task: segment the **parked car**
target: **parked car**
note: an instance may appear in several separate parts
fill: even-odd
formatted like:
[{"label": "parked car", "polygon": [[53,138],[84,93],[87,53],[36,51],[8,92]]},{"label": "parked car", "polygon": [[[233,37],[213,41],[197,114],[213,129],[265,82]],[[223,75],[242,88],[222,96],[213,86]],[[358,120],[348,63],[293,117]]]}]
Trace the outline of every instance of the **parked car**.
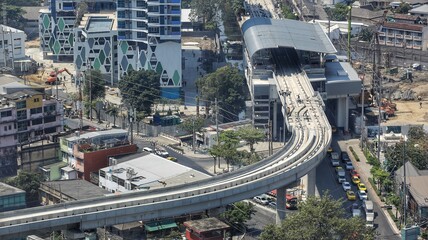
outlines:
[{"label": "parked car", "polygon": [[353,170],[350,170],[350,174],[351,176],[355,176],[360,177],[360,176],[356,170],[355,169],[351,169]]},{"label": "parked car", "polygon": [[353,165],[351,161],[347,161],[349,162],[346,162],[345,166],[346,170],[350,170],[354,169]]},{"label": "parked car", "polygon": [[366,192],[364,191],[359,190],[357,194],[360,200],[365,201],[363,200],[368,200],[368,196]]},{"label": "parked car", "polygon": [[354,192],[352,190],[348,190],[347,192],[346,190],[346,195],[348,200],[356,200],[356,196]]},{"label": "parked car", "polygon": [[350,160],[349,156],[347,152],[342,152],[341,154],[342,162],[346,162],[350,161]]},{"label": "parked car", "polygon": [[345,181],[345,182],[342,183],[342,187],[345,192],[349,190],[351,190],[351,186],[350,183]]},{"label": "parked car", "polygon": [[346,182],[346,180],[345,176],[338,176],[338,182],[341,183]]},{"label": "parked car", "polygon": [[261,204],[262,205],[268,205],[270,201],[270,197],[268,195],[264,194],[257,196],[252,199],[257,203]]},{"label": "parked car", "polygon": [[268,206],[271,208],[276,209],[276,202],[272,201],[273,202],[269,202]]},{"label": "parked car", "polygon": [[331,158],[331,163],[333,167],[341,166],[340,165],[340,163],[338,159]]},{"label": "parked car", "polygon": [[358,189],[361,191],[366,191],[367,189],[365,185],[366,184],[359,182],[361,183],[357,184]]},{"label": "parked car", "polygon": [[357,184],[361,182],[359,177],[354,175],[354,176],[351,177],[352,182],[355,184]]},{"label": "parked car", "polygon": [[151,153],[154,153],[154,150],[148,147],[144,147],[143,150],[144,151]]}]

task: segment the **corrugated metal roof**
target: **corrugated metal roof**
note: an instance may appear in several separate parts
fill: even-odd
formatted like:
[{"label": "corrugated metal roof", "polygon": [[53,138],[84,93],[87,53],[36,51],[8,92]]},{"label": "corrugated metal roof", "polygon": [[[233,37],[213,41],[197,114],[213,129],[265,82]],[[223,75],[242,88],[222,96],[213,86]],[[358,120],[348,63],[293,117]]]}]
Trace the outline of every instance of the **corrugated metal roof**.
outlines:
[{"label": "corrugated metal roof", "polygon": [[251,58],[257,51],[264,49],[284,47],[293,48],[297,50],[326,53],[333,53],[337,52],[335,48],[330,41],[327,36],[323,31],[320,25],[316,23],[308,23],[300,21],[284,19],[281,20],[265,18],[251,18],[242,24],[242,30],[244,34],[244,38],[248,52]]}]

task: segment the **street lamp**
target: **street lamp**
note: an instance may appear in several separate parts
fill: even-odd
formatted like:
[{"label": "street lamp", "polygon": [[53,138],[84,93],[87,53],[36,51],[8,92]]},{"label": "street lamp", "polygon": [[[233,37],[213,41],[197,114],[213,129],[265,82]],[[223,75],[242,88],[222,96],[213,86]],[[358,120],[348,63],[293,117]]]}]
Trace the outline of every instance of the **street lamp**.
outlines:
[{"label": "street lamp", "polygon": [[407,208],[407,192],[406,165],[406,146],[407,136],[410,126],[407,125],[404,129],[402,127],[403,141],[404,141],[403,144],[403,224],[404,228],[406,228]]}]

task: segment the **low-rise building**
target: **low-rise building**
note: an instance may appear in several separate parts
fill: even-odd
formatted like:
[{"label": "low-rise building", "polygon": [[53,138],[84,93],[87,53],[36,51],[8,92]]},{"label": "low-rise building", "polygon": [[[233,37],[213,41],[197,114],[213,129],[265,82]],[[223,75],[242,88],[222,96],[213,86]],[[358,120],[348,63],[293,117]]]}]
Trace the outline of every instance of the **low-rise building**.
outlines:
[{"label": "low-rise building", "polygon": [[100,169],[99,174],[99,186],[106,189],[111,192],[128,192],[134,190],[146,190],[166,187],[188,183],[208,178],[211,176],[182,165],[154,154],[145,154],[142,156],[137,157],[133,156],[128,156],[121,159],[113,160],[110,166]]},{"label": "low-rise building", "polygon": [[23,17],[25,20],[25,24],[24,31],[29,39],[33,39],[38,37],[39,35],[39,15],[41,10],[47,10],[47,7],[41,6],[26,6],[21,8],[26,12],[24,13]]},{"label": "low-rise building", "polygon": [[[428,188],[425,186],[428,181],[428,170],[418,170],[409,160],[406,164],[406,183],[408,195],[408,204],[406,207],[410,210],[409,212],[413,215],[417,222],[422,221],[428,218]],[[395,182],[397,186],[398,195],[402,195],[404,183],[404,168],[402,165],[395,173]]]},{"label": "low-rise building", "polygon": [[10,211],[25,208],[26,206],[26,192],[22,190],[12,186],[0,182],[0,212]]},{"label": "low-rise building", "polygon": [[[196,132],[196,140],[199,147],[211,148],[213,145],[217,144],[217,127],[215,126],[209,126],[204,128],[203,128],[201,132]],[[250,126],[251,126],[252,122],[251,120],[240,120],[242,121],[238,121],[221,124],[218,125],[219,134],[224,131],[232,130],[236,130],[243,127]]]},{"label": "low-rise building", "polygon": [[425,51],[427,50],[428,36],[428,27],[426,24],[426,20],[418,16],[401,14],[397,14],[390,16],[388,16],[386,21],[382,25],[379,30],[379,45],[393,46],[401,48],[414,49]]},{"label": "low-rise building", "polygon": [[412,15],[423,17],[425,18],[428,17],[428,5],[426,4],[423,5],[418,7],[412,8],[414,9],[409,10],[409,13]]},{"label": "low-rise building", "polygon": [[0,74],[0,162],[1,166],[0,171],[0,178],[10,176],[16,175],[18,164],[18,157],[23,145],[28,145],[37,141],[48,138],[50,134],[55,134],[62,131],[62,113],[63,109],[60,101],[51,98],[45,93],[45,89],[41,86],[32,85],[32,86],[25,85],[22,80],[14,76],[4,74]]},{"label": "low-rise building", "polygon": [[90,181],[90,176],[91,172],[98,172],[100,169],[108,166],[110,157],[125,155],[134,153],[138,150],[136,144],[131,144],[128,139],[128,131],[120,129],[112,129],[110,130],[89,132],[85,133],[76,132],[74,136],[62,137],[60,139],[60,148],[62,153],[61,160],[68,163],[69,166],[77,171],[78,177]]},{"label": "low-rise building", "polygon": [[5,63],[6,67],[14,68],[12,63],[16,60],[25,59],[25,47],[26,35],[24,31],[0,24],[0,64],[4,65]]},{"label": "low-rise building", "polygon": [[109,193],[108,191],[104,190],[93,184],[81,179],[75,180],[49,181],[40,183],[39,191],[40,201],[43,205],[50,205],[57,204],[62,202],[66,202],[99,197],[101,197]]},{"label": "low-rise building", "polygon": [[184,222],[184,226],[186,227],[186,239],[191,240],[223,240],[226,233],[230,228],[230,226],[216,218],[206,218],[204,219],[188,221]]}]

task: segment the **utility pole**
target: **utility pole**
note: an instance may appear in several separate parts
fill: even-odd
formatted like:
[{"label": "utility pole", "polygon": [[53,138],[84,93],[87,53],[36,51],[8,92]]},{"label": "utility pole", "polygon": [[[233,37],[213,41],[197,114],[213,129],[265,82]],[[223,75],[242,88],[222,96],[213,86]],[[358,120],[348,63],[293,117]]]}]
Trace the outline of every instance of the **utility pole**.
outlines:
[{"label": "utility pole", "polygon": [[130,140],[131,138],[131,144],[133,144],[133,125],[135,113],[135,108],[133,109],[131,105],[131,110],[129,114],[129,120],[130,126],[131,136]]},{"label": "utility pole", "polygon": [[[83,113],[82,108],[83,108],[82,91],[82,81],[80,73],[80,71],[77,77],[80,78],[79,79],[79,83],[78,81],[79,87],[79,104],[80,102],[79,110],[80,126],[80,130],[82,130],[83,126]],[[76,77],[76,82],[77,80],[77,78]]]},{"label": "utility pole", "polygon": [[[5,32],[4,25],[1,26],[2,36],[2,45],[3,49],[4,63],[4,67],[7,67],[7,53],[5,41]],[[5,6],[4,3],[3,6]]]},{"label": "utility pole", "polygon": [[89,59],[88,60],[87,67],[87,71],[89,71],[88,77],[89,79],[88,78],[89,84],[89,98],[90,104],[89,103],[90,118],[91,122],[93,117],[92,112],[92,78],[91,63]]},{"label": "utility pole", "polygon": [[407,192],[406,167],[406,152],[405,154],[406,146],[406,136],[404,136],[403,155],[403,178],[404,176],[403,183],[403,194],[404,198],[403,203],[403,223],[405,229],[406,227],[407,209]]},{"label": "utility pole", "polygon": [[217,146],[219,143],[219,135],[218,120],[218,101],[216,97],[215,99],[215,116],[216,128],[217,142]]},{"label": "utility pole", "polygon": [[352,30],[351,23],[352,5],[353,1],[349,0],[347,1],[348,9],[348,34],[347,51],[348,59],[349,63],[352,63],[351,54],[351,28]]},{"label": "utility pole", "polygon": [[7,26],[7,15],[6,6],[6,2],[3,2],[2,4],[2,8],[3,24],[5,26]]},{"label": "utility pole", "polygon": [[59,79],[58,74],[58,68],[53,69],[55,70],[55,74],[56,78],[54,82],[56,86],[56,99],[58,102],[59,98],[58,93],[59,93],[58,86]]},{"label": "utility pole", "polygon": [[272,155],[273,150],[272,147],[272,124],[270,118],[268,121],[268,154],[269,156]]},{"label": "utility pole", "polygon": [[14,43],[13,34],[11,30],[9,30],[10,40],[11,51],[10,51],[12,55],[11,66],[13,71],[14,69]]}]

